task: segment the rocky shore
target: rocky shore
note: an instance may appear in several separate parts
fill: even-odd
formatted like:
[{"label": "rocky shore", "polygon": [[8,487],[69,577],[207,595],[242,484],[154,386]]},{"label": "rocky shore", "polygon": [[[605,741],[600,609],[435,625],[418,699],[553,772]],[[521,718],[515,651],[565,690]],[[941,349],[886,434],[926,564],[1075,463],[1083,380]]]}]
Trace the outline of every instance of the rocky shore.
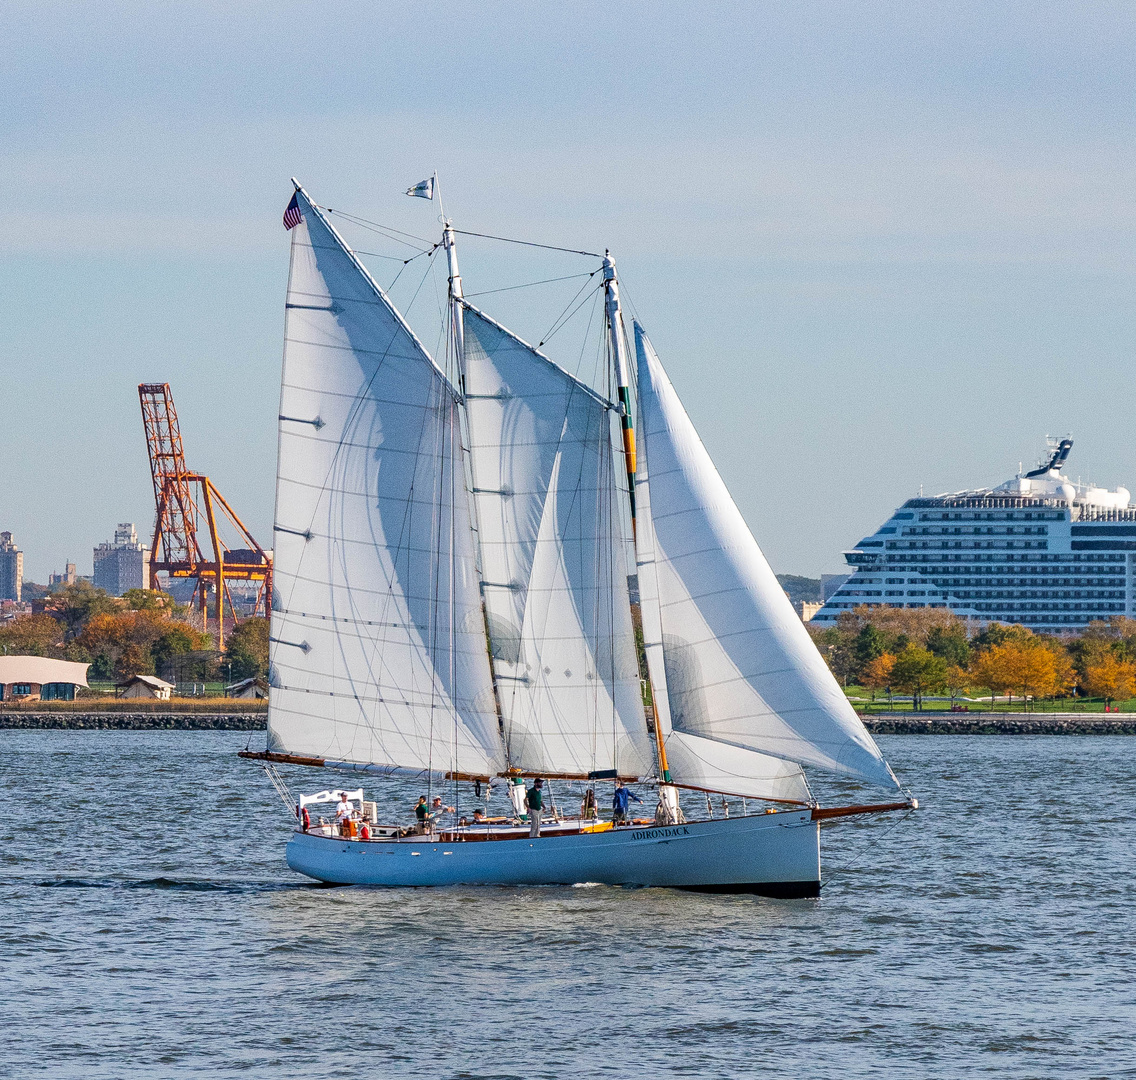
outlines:
[{"label": "rocky shore", "polygon": [[873,714],[861,717],[869,732],[881,734],[999,734],[1088,735],[1136,735],[1136,714],[1038,713],[907,713]]},{"label": "rocky shore", "polygon": [[[1034,713],[907,713],[864,715],[864,723],[870,732],[884,734],[972,734],[1127,735],[1136,735],[1136,714]],[[0,729],[155,730],[211,730],[254,731],[266,729],[265,712],[127,712],[123,711],[37,712],[20,710],[9,712],[0,711]]]},{"label": "rocky shore", "polygon": [[264,730],[266,726],[266,713],[219,713],[191,712],[131,713],[119,711],[61,712],[0,711],[0,729],[64,729],[151,730],[218,730],[245,731]]}]

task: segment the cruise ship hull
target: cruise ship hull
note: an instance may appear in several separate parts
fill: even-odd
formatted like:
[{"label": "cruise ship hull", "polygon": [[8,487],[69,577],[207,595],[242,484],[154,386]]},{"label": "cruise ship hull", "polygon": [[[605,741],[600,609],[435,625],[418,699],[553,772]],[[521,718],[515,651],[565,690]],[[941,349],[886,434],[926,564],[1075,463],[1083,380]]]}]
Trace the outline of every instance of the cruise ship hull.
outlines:
[{"label": "cruise ship hull", "polygon": [[603,832],[473,842],[441,840],[428,836],[391,840],[352,840],[296,831],[287,847],[287,862],[292,869],[325,883],[405,887],[458,885],[566,885],[593,883],[627,886],[670,887],[718,892],[747,892],[786,898],[816,896],[820,889],[819,825],[808,810],[662,826],[629,827]]}]

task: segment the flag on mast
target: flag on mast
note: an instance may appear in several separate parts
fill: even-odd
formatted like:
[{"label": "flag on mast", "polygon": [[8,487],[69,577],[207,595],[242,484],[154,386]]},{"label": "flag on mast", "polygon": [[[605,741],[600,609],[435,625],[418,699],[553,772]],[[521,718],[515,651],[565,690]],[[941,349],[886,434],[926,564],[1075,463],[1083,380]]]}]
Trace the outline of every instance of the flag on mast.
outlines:
[{"label": "flag on mast", "polygon": [[297,201],[297,194],[294,193],[283,215],[283,223],[285,227],[289,231],[299,225],[303,219],[303,217]]},{"label": "flag on mast", "polygon": [[409,196],[424,198],[429,200],[433,200],[434,188],[434,177],[430,177],[407,189],[405,194]]}]

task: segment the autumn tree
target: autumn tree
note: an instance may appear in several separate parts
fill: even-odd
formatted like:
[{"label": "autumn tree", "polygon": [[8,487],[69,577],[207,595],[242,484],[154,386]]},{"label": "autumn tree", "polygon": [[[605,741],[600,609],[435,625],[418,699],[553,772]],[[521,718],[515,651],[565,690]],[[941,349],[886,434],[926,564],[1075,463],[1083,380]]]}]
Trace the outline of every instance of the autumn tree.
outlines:
[{"label": "autumn tree", "polygon": [[142,610],[98,614],[89,619],[76,641],[94,658],[96,673],[100,674],[108,669],[117,677],[123,678],[136,674],[153,674],[159,665],[174,655],[207,648],[212,643],[210,638],[189,624],[168,618],[162,611]]},{"label": "autumn tree", "polygon": [[1009,657],[1012,646],[1002,643],[996,643],[988,646],[976,654],[970,666],[970,673],[975,685],[989,689],[991,696],[991,709],[997,696],[1008,692],[1013,684],[1013,676]]},{"label": "autumn tree", "polygon": [[861,676],[861,684],[873,691],[873,702],[875,697],[875,691],[881,689],[890,689],[892,682],[892,674],[896,661],[896,657],[890,653],[884,652],[870,661],[864,666]]},{"label": "autumn tree", "polygon": [[980,651],[971,666],[971,676],[977,684],[990,689],[992,708],[996,694],[1006,693],[1011,704],[1015,694],[1023,699],[1053,696],[1066,689],[1072,680],[1072,666],[1059,643],[1044,639],[1021,627],[1000,628],[1014,633],[999,634],[1001,641]]},{"label": "autumn tree", "polygon": [[900,635],[922,646],[926,646],[932,631],[937,628],[944,632],[965,634],[965,623],[947,608],[931,608],[913,609],[863,605],[853,610],[857,632],[864,624],[871,624],[891,643],[890,639]]},{"label": "autumn tree", "polygon": [[967,668],[948,662],[945,681],[946,688],[949,693],[952,707],[955,703],[957,697],[967,692],[971,685],[971,677]]},{"label": "autumn tree", "polygon": [[108,614],[122,609],[122,602],[111,597],[102,589],[97,589],[88,582],[80,581],[53,592],[47,601],[45,611],[63,626],[65,639],[69,642],[77,638],[83,631],[90,619],[97,615]]},{"label": "autumn tree", "polygon": [[1106,705],[1111,705],[1114,700],[1126,700],[1136,695],[1136,663],[1120,659],[1108,652],[1096,662],[1088,665],[1085,671],[1084,688],[1090,696],[1104,698]]},{"label": "autumn tree", "polygon": [[60,658],[63,654],[63,631],[59,622],[47,615],[20,615],[0,625],[0,655],[28,655]]},{"label": "autumn tree", "polygon": [[945,688],[947,673],[947,662],[921,646],[909,644],[898,655],[891,673],[891,684],[896,689],[912,695],[914,709],[921,709],[924,694]]}]

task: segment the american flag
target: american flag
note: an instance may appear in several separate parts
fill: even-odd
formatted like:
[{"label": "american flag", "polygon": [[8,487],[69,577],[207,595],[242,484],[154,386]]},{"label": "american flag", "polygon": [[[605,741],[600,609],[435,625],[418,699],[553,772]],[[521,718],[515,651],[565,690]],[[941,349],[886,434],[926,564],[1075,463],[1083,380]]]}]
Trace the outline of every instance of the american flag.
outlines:
[{"label": "american flag", "polygon": [[300,224],[303,219],[297,200],[297,194],[294,193],[283,215],[283,223],[287,231],[291,230]]}]

